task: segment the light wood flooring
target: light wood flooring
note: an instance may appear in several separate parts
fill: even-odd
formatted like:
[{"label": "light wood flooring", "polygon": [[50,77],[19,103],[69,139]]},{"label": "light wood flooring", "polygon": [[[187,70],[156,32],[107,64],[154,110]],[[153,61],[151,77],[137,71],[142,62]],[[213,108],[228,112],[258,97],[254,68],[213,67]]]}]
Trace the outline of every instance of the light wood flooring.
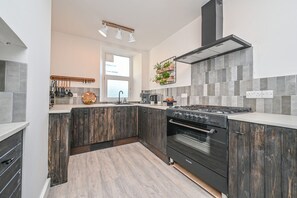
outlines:
[{"label": "light wood flooring", "polygon": [[68,182],[51,188],[49,194],[49,198],[74,198],[78,197],[83,198],[144,198],[148,197],[155,198],[208,198],[213,197],[172,167],[167,165],[147,149],[140,143],[129,144],[105,149],[77,155],[71,156],[69,163],[69,169]]}]

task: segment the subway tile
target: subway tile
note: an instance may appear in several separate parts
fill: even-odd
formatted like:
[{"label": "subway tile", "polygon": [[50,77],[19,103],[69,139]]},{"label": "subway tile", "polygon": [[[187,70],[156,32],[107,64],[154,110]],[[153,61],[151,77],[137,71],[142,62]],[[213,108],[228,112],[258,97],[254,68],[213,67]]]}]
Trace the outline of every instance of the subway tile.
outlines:
[{"label": "subway tile", "polygon": [[25,64],[20,64],[20,90],[18,90],[22,93],[26,93],[27,89],[27,65]]},{"label": "subway tile", "polygon": [[208,92],[208,86],[209,85],[205,84],[203,86],[203,96],[207,96]]},{"label": "subway tile", "polygon": [[223,68],[229,67],[230,62],[229,58],[230,60],[229,55],[230,54],[226,54],[225,56],[224,54],[224,67]]},{"label": "subway tile", "polygon": [[282,96],[282,114],[289,115],[291,114],[291,96]]},{"label": "subway tile", "polygon": [[234,91],[235,93],[234,89],[235,91],[234,85],[234,81],[230,81],[228,82],[227,83],[227,91],[228,89],[227,94],[229,96],[234,96]]},{"label": "subway tile", "polygon": [[6,71],[5,66],[6,68],[5,63],[4,61],[0,61],[0,92],[4,92],[5,90],[5,73]]},{"label": "subway tile", "polygon": [[15,122],[19,122],[26,121],[26,93],[13,93],[13,112],[12,121]]},{"label": "subway tile", "polygon": [[253,91],[260,91],[260,79],[254,79],[253,82]]},{"label": "subway tile", "polygon": [[221,84],[219,83],[215,83],[215,96],[220,96],[221,94],[220,90]]},{"label": "subway tile", "polygon": [[276,91],[276,95],[278,96],[282,96],[285,95],[286,88],[285,87],[285,76],[281,76],[283,77],[277,77],[276,80],[276,89],[277,87]]},{"label": "subway tile", "polygon": [[243,66],[241,65],[240,64],[237,68],[237,80],[243,80]]},{"label": "subway tile", "polygon": [[260,90],[267,90],[268,88],[268,82],[267,78],[261,78],[260,81]]},{"label": "subway tile", "polygon": [[0,92],[0,124],[7,123],[8,123],[12,122],[12,118],[13,100],[13,94],[10,92]]},{"label": "subway tile", "polygon": [[297,116],[297,95],[293,95],[295,96],[291,96],[291,115]]},{"label": "subway tile", "polygon": [[20,67],[19,63],[11,62],[6,62],[6,68],[5,85],[5,91],[8,92],[20,92]]},{"label": "subway tile", "polygon": [[273,90],[275,95],[277,91],[277,78],[275,77],[269,77],[271,78],[267,78],[267,83],[268,85],[267,86],[268,90]]},{"label": "subway tile", "polygon": [[273,99],[264,99],[264,113],[272,113],[272,109],[273,109],[272,105],[273,103]]},{"label": "subway tile", "polygon": [[274,98],[272,100],[272,113],[277,114],[281,114],[282,110],[281,109],[281,103],[282,105],[281,100],[281,96],[274,96]]},{"label": "subway tile", "polygon": [[207,89],[207,93],[208,91],[207,95],[210,96],[215,96],[215,84],[208,84]]},{"label": "subway tile", "polygon": [[285,91],[286,93],[284,94],[289,95],[293,95],[297,94],[296,91],[296,77],[295,75],[291,75],[289,76],[285,76],[285,81],[286,91]]},{"label": "subway tile", "polygon": [[235,81],[234,84],[234,96],[240,96],[240,81]]},{"label": "subway tile", "polygon": [[265,109],[264,103],[264,99],[260,98],[261,99],[256,99],[256,111],[262,113],[264,113]]}]

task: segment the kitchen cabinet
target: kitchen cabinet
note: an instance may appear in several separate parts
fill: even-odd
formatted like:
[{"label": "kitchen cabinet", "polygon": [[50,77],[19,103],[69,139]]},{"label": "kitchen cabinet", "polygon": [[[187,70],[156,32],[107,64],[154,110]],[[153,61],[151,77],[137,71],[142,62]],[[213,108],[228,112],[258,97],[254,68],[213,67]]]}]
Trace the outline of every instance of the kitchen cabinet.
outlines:
[{"label": "kitchen cabinet", "polygon": [[278,198],[297,197],[297,130],[286,128],[230,120],[229,125],[229,193],[229,197],[233,198],[242,197],[257,197]]},{"label": "kitchen cabinet", "polygon": [[115,140],[126,139],[124,138],[134,137],[138,135],[137,126],[137,107],[127,106],[122,106],[120,107],[109,107],[87,108],[77,108],[72,110],[72,114],[73,118],[71,134],[72,134],[71,143],[71,147],[79,147],[104,142]]},{"label": "kitchen cabinet", "polygon": [[51,114],[49,115],[48,150],[48,175],[51,179],[51,184],[52,186],[67,182],[68,174],[68,164],[70,153],[70,140],[69,135],[70,119],[71,117],[69,113],[67,114]]},{"label": "kitchen cabinet", "polygon": [[21,131],[17,133],[0,142],[0,197],[21,197],[22,170],[22,146],[23,148],[22,139],[22,131]]},{"label": "kitchen cabinet", "polygon": [[164,110],[149,108],[143,107],[139,107],[139,137],[142,143],[149,148],[156,154],[163,154],[163,159],[166,154],[167,129],[167,124],[166,111]]}]

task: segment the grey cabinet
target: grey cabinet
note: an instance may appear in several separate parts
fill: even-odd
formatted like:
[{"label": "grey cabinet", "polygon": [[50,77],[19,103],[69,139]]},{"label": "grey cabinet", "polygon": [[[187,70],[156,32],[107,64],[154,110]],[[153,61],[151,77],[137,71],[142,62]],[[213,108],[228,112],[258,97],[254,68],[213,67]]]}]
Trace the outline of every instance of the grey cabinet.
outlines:
[{"label": "grey cabinet", "polygon": [[22,131],[19,132],[4,140],[0,142],[0,197],[21,197],[22,165]]},{"label": "grey cabinet", "polygon": [[253,198],[257,197],[278,198],[297,197],[297,130],[272,126],[236,121],[231,120],[229,124],[229,192],[229,197],[233,198],[242,197],[248,197]]}]

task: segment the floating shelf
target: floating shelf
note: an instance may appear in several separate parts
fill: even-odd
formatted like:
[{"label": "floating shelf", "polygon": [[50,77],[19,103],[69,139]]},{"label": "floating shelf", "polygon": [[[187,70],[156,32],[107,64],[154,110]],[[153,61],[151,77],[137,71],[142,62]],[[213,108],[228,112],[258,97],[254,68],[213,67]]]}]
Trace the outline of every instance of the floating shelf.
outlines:
[{"label": "floating shelf", "polygon": [[67,76],[63,76],[51,75],[50,78],[51,80],[66,81],[80,82],[85,83],[94,83],[95,81],[95,79],[93,78],[76,77]]}]

